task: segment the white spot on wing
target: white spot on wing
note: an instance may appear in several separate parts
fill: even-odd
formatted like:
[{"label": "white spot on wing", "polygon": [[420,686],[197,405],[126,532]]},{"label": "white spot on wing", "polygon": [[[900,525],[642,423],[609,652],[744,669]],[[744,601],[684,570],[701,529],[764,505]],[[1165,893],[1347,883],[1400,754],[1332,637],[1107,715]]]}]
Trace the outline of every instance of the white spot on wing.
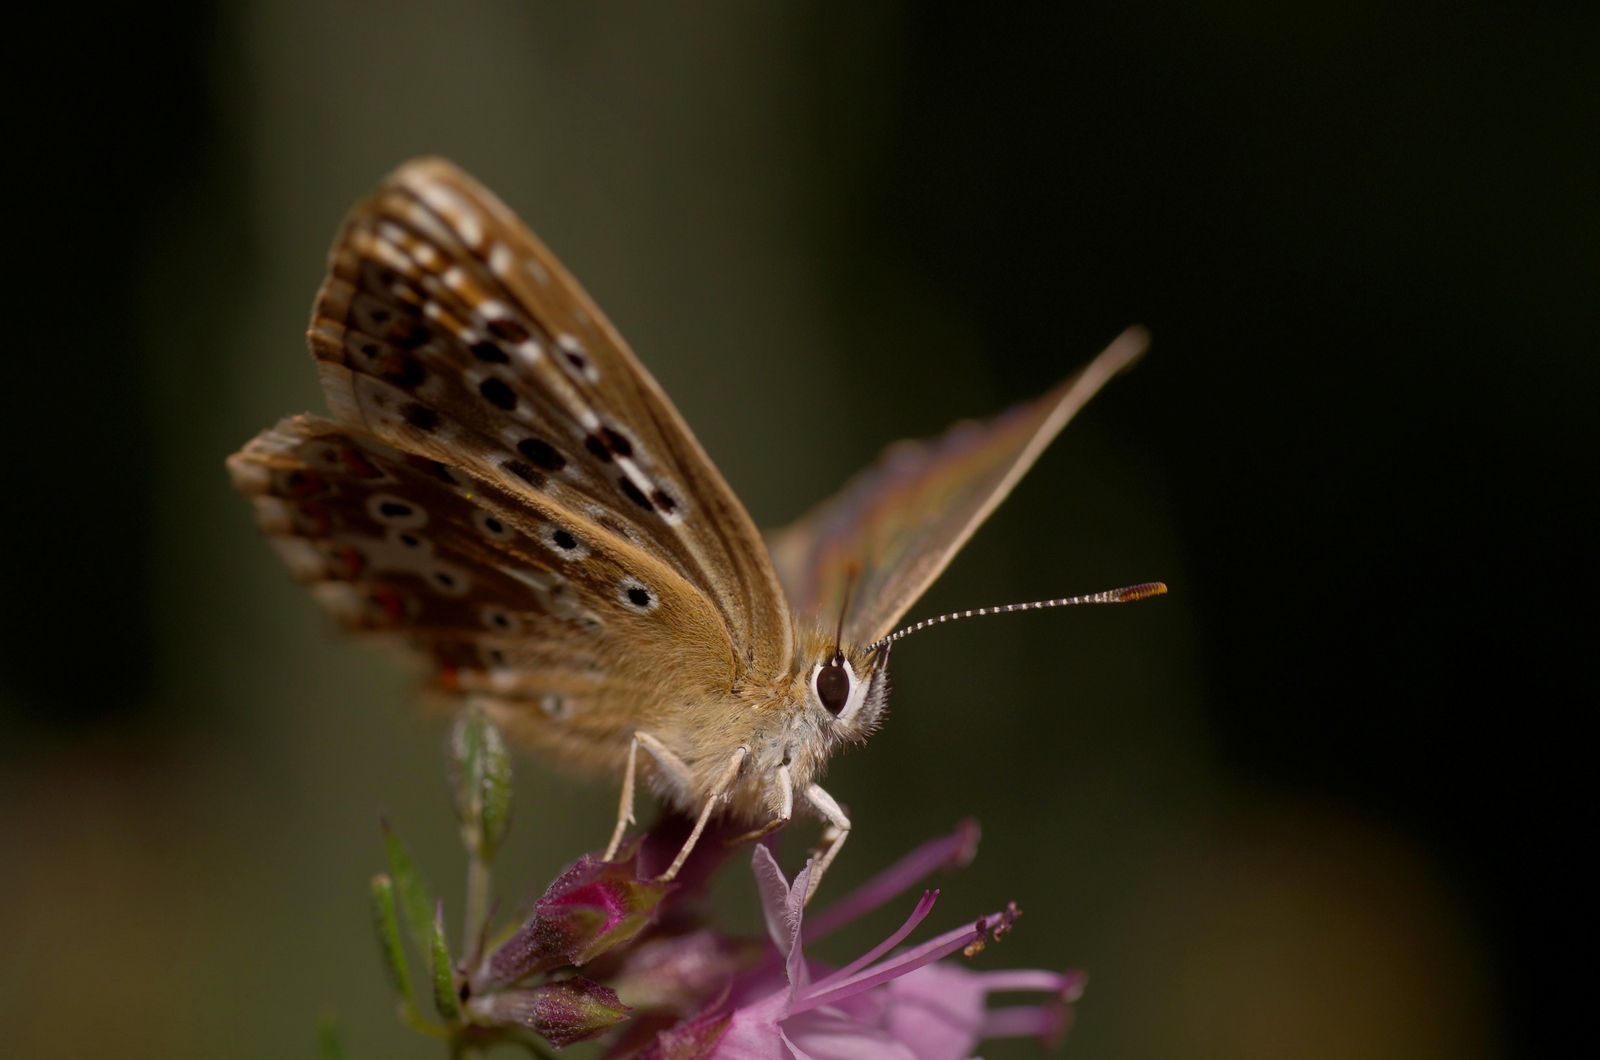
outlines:
[{"label": "white spot on wing", "polygon": [[503,280],[510,277],[515,260],[515,256],[509,248],[497,240],[491,247],[488,260],[491,270]]},{"label": "white spot on wing", "polygon": [[479,303],[475,310],[475,315],[486,324],[490,319],[515,319],[510,307],[497,299],[489,298]]},{"label": "white spot on wing", "polygon": [[509,541],[515,536],[515,532],[500,518],[482,509],[474,509],[472,516],[473,522],[479,531],[492,540],[499,542]]},{"label": "white spot on wing", "polygon": [[368,497],[366,503],[366,511],[371,518],[382,525],[410,529],[419,529],[428,522],[427,512],[419,505],[390,493],[375,493]]},{"label": "white spot on wing", "polygon": [[407,205],[406,218],[410,224],[436,243],[442,244],[450,240],[450,232],[439,223],[437,218],[420,204],[414,202]]},{"label": "white spot on wing", "polygon": [[659,607],[659,598],[653,590],[638,578],[628,575],[619,580],[617,591],[617,599],[625,608],[636,613],[647,614]]},{"label": "white spot on wing", "polygon": [[557,337],[556,342],[562,353],[559,359],[564,370],[574,376],[592,384],[599,381],[599,372],[592,359],[578,339],[571,334],[563,333]]},{"label": "white spot on wing", "polygon": [[521,620],[514,614],[503,608],[493,605],[486,605],[480,609],[479,616],[480,620],[485,628],[493,632],[509,635],[515,635],[521,632],[522,626]]},{"label": "white spot on wing", "polygon": [[475,250],[483,238],[483,227],[481,219],[473,206],[464,198],[451,189],[443,185],[429,182],[420,182],[415,189],[419,195],[444,221],[455,229],[464,245]]},{"label": "white spot on wing", "polygon": [[326,569],[324,558],[310,542],[301,537],[274,536],[267,538],[270,544],[290,571],[292,577],[299,581],[308,581],[324,577]]},{"label": "white spot on wing", "polygon": [[[573,560],[581,559],[587,556],[590,550],[586,542],[578,535],[563,527],[547,523],[539,528],[539,538],[553,552],[564,559]],[[570,544],[571,548],[565,547],[563,541]]]}]

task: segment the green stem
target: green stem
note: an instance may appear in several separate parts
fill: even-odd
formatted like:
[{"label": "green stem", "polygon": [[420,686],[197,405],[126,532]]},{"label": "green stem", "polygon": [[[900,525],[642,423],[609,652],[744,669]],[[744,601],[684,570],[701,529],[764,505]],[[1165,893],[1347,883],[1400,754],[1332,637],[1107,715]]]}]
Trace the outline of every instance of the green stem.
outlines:
[{"label": "green stem", "polygon": [[475,954],[477,945],[486,925],[491,889],[491,871],[488,861],[475,852],[469,856],[468,865],[466,907],[462,953]]},{"label": "green stem", "polygon": [[443,1026],[426,1019],[420,1012],[411,998],[407,997],[400,1005],[400,1018],[402,1023],[414,1030],[431,1037],[442,1039],[448,1039],[450,1035],[449,1030]]}]

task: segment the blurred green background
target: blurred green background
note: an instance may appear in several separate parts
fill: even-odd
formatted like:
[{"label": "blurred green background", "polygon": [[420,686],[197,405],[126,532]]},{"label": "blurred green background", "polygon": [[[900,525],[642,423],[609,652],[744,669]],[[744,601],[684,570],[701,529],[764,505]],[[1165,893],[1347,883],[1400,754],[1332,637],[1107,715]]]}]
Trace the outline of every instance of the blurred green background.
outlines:
[{"label": "blurred green background", "polygon": [[[440,767],[441,723],[414,710],[404,677],[373,652],[340,640],[259,541],[221,460],[281,414],[323,407],[301,334],[329,240],[346,208],[407,156],[447,154],[496,189],[565,260],[635,345],[762,525],[794,518],[885,445],[1038,393],[1134,321],[1153,329],[1153,352],[1073,424],[914,614],[1165,579],[1173,595],[1135,607],[1002,618],[931,631],[898,648],[889,726],[830,774],[858,829],[828,885],[835,894],[969,812],[986,828],[978,862],[947,882],[936,920],[954,923],[1015,898],[1028,916],[982,966],[1085,966],[1093,975],[1066,1053],[1080,1058],[1570,1056],[1586,1001],[1592,765],[1577,722],[1596,700],[1586,612],[1593,580],[1600,88],[1600,15],[1574,3],[700,4],[187,0],[33,11],[10,35],[9,379],[0,392],[8,464],[0,654],[0,1052],[26,1057],[309,1057],[315,1012],[335,1005],[356,1058],[437,1056],[395,1023],[366,917],[365,881],[381,865],[377,815],[389,814],[458,909],[461,865]],[[605,839],[615,792],[524,764],[500,890],[509,898]],[[821,949],[843,959],[889,929],[895,909]],[[984,1055],[1037,1055],[1021,1042]]]}]

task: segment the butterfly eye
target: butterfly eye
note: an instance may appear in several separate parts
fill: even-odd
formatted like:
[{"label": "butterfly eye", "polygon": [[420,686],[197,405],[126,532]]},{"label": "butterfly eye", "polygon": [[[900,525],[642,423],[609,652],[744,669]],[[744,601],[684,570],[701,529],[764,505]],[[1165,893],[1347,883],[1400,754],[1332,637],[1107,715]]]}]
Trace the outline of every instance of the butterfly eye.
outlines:
[{"label": "butterfly eye", "polygon": [[850,682],[841,657],[837,655],[819,669],[814,681],[815,689],[818,699],[830,713],[837,715],[842,711],[848,701],[850,690]]}]

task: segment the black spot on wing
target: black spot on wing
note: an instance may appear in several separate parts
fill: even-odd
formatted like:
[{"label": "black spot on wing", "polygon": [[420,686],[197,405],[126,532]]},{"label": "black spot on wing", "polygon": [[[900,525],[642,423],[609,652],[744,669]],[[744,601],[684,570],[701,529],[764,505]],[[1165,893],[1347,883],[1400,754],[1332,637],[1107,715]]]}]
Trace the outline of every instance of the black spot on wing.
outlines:
[{"label": "black spot on wing", "polygon": [[505,468],[519,478],[538,489],[543,489],[546,483],[545,476],[528,464],[522,461],[513,460],[504,464]]},{"label": "black spot on wing", "polygon": [[654,510],[651,502],[633,481],[625,476],[618,480],[618,485],[622,493],[645,510]]},{"label": "black spot on wing", "polygon": [[488,323],[488,330],[496,337],[515,344],[520,344],[527,341],[530,337],[528,330],[516,321],[508,319],[498,319]]},{"label": "black spot on wing", "polygon": [[439,428],[440,420],[438,414],[431,409],[420,404],[413,403],[405,407],[402,414],[407,423],[416,429],[423,432],[431,432]]},{"label": "black spot on wing", "polygon": [[401,319],[390,329],[385,337],[395,345],[407,350],[415,349],[428,343],[433,337],[429,329],[413,320]]},{"label": "black spot on wing", "polygon": [[515,394],[507,384],[498,378],[490,377],[483,380],[479,386],[480,394],[493,405],[508,411],[513,410],[517,404],[517,398]]},{"label": "black spot on wing", "polygon": [[404,390],[414,390],[426,380],[426,370],[420,361],[413,357],[398,353],[392,353],[379,358],[377,365],[377,372],[384,381]]},{"label": "black spot on wing", "polygon": [[517,449],[534,464],[546,471],[554,472],[562,470],[566,465],[566,458],[552,446],[541,439],[531,437],[518,442]]}]

